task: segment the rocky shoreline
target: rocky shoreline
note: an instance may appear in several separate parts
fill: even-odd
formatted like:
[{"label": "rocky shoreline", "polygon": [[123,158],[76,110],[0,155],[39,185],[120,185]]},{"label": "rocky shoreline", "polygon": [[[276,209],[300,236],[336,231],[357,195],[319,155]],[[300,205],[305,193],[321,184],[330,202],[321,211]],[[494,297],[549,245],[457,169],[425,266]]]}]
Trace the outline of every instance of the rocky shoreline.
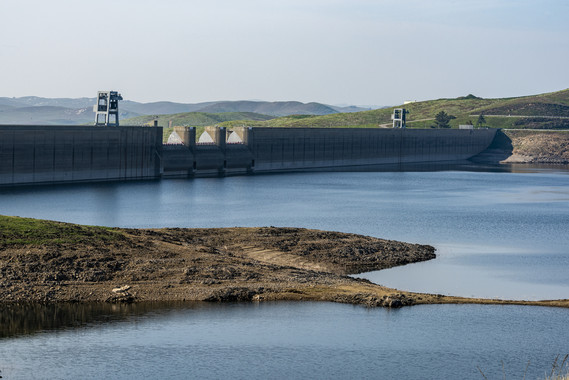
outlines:
[{"label": "rocky shoreline", "polygon": [[488,148],[472,159],[474,162],[491,163],[514,164],[526,164],[569,165],[569,131],[549,130],[511,130],[505,129],[498,131],[494,140]]},{"label": "rocky shoreline", "polygon": [[552,164],[569,164],[569,132],[557,131],[546,131],[542,132],[534,131],[519,131],[508,131],[504,132],[511,138],[513,148],[512,155],[503,162],[508,163],[529,163]]},{"label": "rocky shoreline", "polygon": [[0,217],[0,303],[118,302],[191,301],[208,301],[212,302],[290,300],[329,301],[374,306],[397,307],[420,304],[449,303],[512,303],[569,307],[569,300],[532,302],[473,299],[406,292],[388,288],[347,275],[393,267],[435,258],[434,247],[405,243],[352,234],[294,228],[263,227],[257,228],[169,229],[126,229],[95,227],[12,217]]}]

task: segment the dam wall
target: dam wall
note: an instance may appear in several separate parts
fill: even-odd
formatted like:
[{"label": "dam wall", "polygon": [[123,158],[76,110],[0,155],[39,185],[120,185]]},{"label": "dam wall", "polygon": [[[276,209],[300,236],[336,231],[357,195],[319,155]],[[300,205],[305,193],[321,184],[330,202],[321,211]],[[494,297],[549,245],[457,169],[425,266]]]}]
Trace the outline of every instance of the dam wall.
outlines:
[{"label": "dam wall", "polygon": [[[455,129],[395,129],[351,128],[253,128],[244,127],[234,128],[229,132],[224,128],[206,128],[205,132],[211,136],[213,143],[206,145],[196,143],[195,129],[191,127],[179,127],[175,130],[185,144],[172,149],[177,153],[164,150],[164,175],[204,175],[216,173],[225,174],[236,172],[271,172],[310,169],[372,165],[386,165],[427,162],[460,161],[474,156],[489,147],[497,131],[490,129],[459,130]],[[228,143],[230,134],[236,134],[241,143]]]},{"label": "dam wall", "polygon": [[195,127],[176,127],[175,131],[185,143],[176,145],[162,144],[162,127],[48,126],[0,125],[0,186],[124,180],[273,172],[373,165],[385,165],[466,160],[489,147],[497,131],[488,128],[471,130],[350,128],[260,128],[240,127],[231,129],[208,127],[204,130],[210,136],[209,143],[197,143]]},{"label": "dam wall", "polygon": [[161,174],[162,127],[131,127],[127,126],[115,127],[76,126],[0,125],[0,186],[32,184],[123,180],[159,178]]}]

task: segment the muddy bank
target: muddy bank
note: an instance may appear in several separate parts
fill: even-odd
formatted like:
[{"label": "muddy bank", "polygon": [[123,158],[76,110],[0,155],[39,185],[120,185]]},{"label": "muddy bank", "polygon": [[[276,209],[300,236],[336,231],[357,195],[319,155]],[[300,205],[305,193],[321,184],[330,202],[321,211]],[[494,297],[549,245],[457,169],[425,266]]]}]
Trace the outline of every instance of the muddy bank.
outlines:
[{"label": "muddy bank", "polygon": [[[229,301],[295,300],[318,300],[377,306],[397,307],[425,303],[505,303],[501,301],[471,299],[405,292],[376,285],[366,280],[352,278],[347,275],[427,260],[435,258],[434,247],[379,239],[360,235],[295,228],[262,227],[258,228],[190,229],[114,229],[0,216],[0,303],[39,302],[43,303],[68,302]],[[556,301],[555,306],[569,306],[568,301]],[[526,304],[541,304],[537,302],[522,302]]]},{"label": "muddy bank", "polygon": [[431,259],[435,257],[433,247],[379,239],[358,235],[293,228],[160,229],[153,230],[109,229],[19,218],[3,217],[4,225],[0,225],[0,301],[5,302],[113,302],[198,300],[203,301],[245,301],[269,299],[322,299],[355,302],[344,294],[352,294],[351,287],[361,287],[373,292],[376,286],[363,280],[352,279],[346,275]]}]

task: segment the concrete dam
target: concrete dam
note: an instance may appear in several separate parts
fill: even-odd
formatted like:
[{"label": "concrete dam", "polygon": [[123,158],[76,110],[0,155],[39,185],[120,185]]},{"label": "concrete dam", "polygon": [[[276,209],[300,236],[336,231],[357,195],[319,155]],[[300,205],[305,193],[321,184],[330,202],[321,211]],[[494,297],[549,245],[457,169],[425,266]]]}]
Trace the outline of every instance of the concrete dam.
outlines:
[{"label": "concrete dam", "polygon": [[[496,129],[472,129],[468,130],[450,129],[402,129],[358,128],[277,128],[245,127],[233,128],[230,133],[224,128],[206,127],[205,132],[210,135],[212,142],[208,144],[196,144],[196,130],[192,127],[176,127],[175,131],[182,139],[183,145],[164,145],[163,150],[163,176],[193,176],[236,173],[257,173],[372,165],[387,165],[428,162],[455,161],[465,160],[476,155],[488,147],[496,135]],[[236,140],[240,143],[230,143]]]},{"label": "concrete dam", "polygon": [[162,128],[78,126],[44,126],[0,125],[0,185],[13,185],[55,183],[147,179],[160,177],[161,171]]},{"label": "concrete dam", "polygon": [[0,186],[77,182],[109,181],[258,173],[341,167],[464,160],[476,155],[490,145],[496,133],[494,129],[459,130],[423,129],[325,128],[269,128],[245,127],[233,128],[229,131],[224,128],[207,127],[206,132],[211,138],[209,143],[196,143],[196,129],[192,127],[176,127],[175,131],[181,138],[183,144],[171,145],[162,143],[162,127],[104,126],[42,126],[2,125],[0,129]]}]

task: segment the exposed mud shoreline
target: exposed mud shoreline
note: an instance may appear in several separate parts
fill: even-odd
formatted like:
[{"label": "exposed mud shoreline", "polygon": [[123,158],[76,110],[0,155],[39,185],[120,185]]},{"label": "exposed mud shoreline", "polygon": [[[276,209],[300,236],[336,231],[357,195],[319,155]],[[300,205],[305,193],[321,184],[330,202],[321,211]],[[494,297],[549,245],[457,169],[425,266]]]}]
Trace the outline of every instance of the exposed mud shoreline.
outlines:
[{"label": "exposed mud shoreline", "polygon": [[[569,300],[532,302],[473,299],[407,292],[383,287],[362,279],[350,278],[349,274],[382,269],[435,258],[434,247],[385,240],[359,235],[294,228],[263,227],[259,228],[191,229],[110,229],[44,221],[35,221],[38,226],[11,231],[9,227],[13,221],[26,223],[27,219],[3,217],[0,223],[0,303],[38,302],[43,303],[78,302],[213,301],[317,300],[377,306],[397,307],[417,304],[460,303],[525,304],[569,307]],[[36,238],[30,228],[42,231]]]}]

